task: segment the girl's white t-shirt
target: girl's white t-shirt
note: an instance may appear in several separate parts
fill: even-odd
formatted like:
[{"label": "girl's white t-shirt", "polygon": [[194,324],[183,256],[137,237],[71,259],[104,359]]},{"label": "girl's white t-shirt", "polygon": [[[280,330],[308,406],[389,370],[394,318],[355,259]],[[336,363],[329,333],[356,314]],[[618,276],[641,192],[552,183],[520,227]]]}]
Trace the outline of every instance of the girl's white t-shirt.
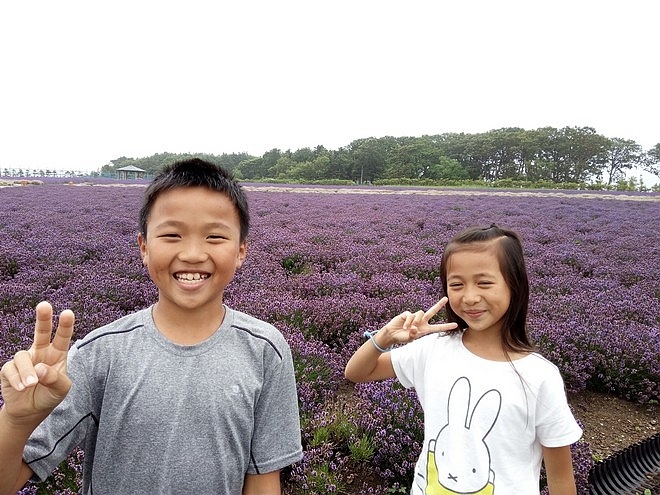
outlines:
[{"label": "girl's white t-shirt", "polygon": [[432,334],[393,350],[391,356],[397,378],[405,388],[415,388],[424,412],[424,445],[415,468],[415,476],[411,493],[415,494],[528,495],[538,494],[543,447],[565,447],[580,439],[582,432],[568,405],[562,378],[557,367],[539,354],[533,353],[512,362],[486,360],[471,353],[462,343],[462,333],[455,332],[448,334]]}]

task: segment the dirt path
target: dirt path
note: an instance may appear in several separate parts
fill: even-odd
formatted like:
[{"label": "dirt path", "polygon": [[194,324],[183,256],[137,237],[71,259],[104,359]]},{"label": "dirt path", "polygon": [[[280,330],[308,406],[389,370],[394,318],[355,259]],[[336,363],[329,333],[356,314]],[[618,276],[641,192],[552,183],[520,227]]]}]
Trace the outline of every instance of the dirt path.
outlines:
[{"label": "dirt path", "polygon": [[526,190],[514,191],[510,190],[458,189],[427,188],[421,189],[388,189],[373,187],[325,187],[303,186],[297,187],[282,185],[243,185],[244,189],[250,191],[280,192],[306,194],[337,194],[394,195],[463,196],[495,196],[518,197],[552,197],[567,198],[608,199],[624,201],[647,201],[656,202],[660,201],[660,195],[653,193],[635,195],[631,194],[618,194],[606,192],[569,192],[545,190]]}]

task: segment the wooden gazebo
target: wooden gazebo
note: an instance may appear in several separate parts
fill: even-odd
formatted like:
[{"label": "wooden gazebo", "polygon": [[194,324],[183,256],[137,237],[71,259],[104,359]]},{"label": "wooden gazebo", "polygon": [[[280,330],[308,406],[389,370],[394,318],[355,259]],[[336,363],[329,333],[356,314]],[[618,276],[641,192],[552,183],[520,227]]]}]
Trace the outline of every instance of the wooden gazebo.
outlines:
[{"label": "wooden gazebo", "polygon": [[146,171],[137,167],[131,165],[126,167],[118,168],[116,171],[118,175],[117,179],[139,179],[145,177]]}]

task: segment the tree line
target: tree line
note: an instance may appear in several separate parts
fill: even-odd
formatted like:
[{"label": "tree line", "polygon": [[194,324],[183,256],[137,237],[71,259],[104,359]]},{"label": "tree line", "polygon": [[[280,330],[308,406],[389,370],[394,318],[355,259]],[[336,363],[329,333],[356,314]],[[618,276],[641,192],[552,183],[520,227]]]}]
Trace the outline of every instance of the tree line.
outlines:
[{"label": "tree line", "polygon": [[450,133],[417,137],[373,137],[354,140],[349,144],[336,150],[330,150],[321,145],[314,148],[302,148],[295,151],[273,149],[258,157],[243,153],[217,155],[164,153],[138,159],[123,157],[117,159],[102,168],[101,172],[110,172],[128,165],[134,165],[154,175],[166,164],[185,157],[199,156],[227,167],[240,179],[247,181],[312,182],[391,184],[415,183],[448,184],[475,181],[494,183],[499,181],[568,184],[598,184],[608,187],[625,180],[627,171],[638,167],[660,178],[660,143],[650,150],[645,150],[633,140],[605,137],[590,127],[545,127],[537,129],[504,128],[476,134]]}]

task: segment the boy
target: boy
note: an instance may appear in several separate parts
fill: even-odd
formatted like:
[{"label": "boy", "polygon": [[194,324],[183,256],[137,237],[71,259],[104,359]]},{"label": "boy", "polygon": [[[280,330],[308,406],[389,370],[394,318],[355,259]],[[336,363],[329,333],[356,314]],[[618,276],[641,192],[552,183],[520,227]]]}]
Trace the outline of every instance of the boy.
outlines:
[{"label": "boy", "polygon": [[281,494],[279,470],[302,459],[302,453],[295,381],[290,350],[282,335],[273,326],[223,305],[223,292],[246,257],[249,217],[245,193],[224,169],[194,158],[166,167],[147,188],[140,214],[139,246],[142,260],[158,290],[158,301],[152,306],[93,331],[69,348],[75,315],[69,310],[62,311],[52,343],[52,308],[44,301],[37,306],[34,343],[28,351],[20,351],[0,371],[4,407],[0,410],[0,494],[17,492],[30,478],[43,480],[79,444],[84,450],[83,494],[151,493]]}]

